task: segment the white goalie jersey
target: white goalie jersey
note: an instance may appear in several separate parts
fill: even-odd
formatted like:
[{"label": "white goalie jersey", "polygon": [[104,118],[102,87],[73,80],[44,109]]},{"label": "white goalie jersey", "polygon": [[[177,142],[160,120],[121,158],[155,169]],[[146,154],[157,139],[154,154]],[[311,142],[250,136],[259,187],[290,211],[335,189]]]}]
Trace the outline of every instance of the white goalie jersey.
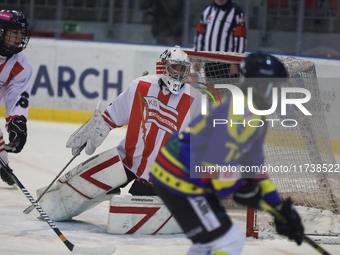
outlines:
[{"label": "white goalie jersey", "polygon": [[123,141],[119,144],[118,149],[121,158],[124,165],[139,177],[144,179],[150,181],[149,176],[150,169],[161,147],[173,132],[177,132],[182,130],[187,127],[191,119],[195,116],[200,113],[201,97],[201,93],[189,85],[185,83],[183,87],[178,94],[173,94],[168,90],[166,86],[159,85],[159,77],[155,75],[147,75],[139,78],[133,81],[129,88],[117,97],[106,109],[103,115],[106,122],[110,125],[111,129],[127,125],[127,132]]},{"label": "white goalie jersey", "polygon": [[[44,196],[39,203],[52,220],[59,221],[69,220],[83,212],[112,197],[109,216],[108,229],[109,233],[141,233],[145,234],[160,233],[177,233],[181,230],[171,218],[171,215],[163,204],[156,198],[151,198],[152,202],[148,201],[137,202],[129,196],[121,199],[106,193],[119,187],[128,181],[126,173],[122,163],[135,174],[145,180],[150,181],[149,174],[152,165],[161,147],[167,140],[173,132],[181,131],[187,127],[192,117],[200,113],[201,93],[187,84],[176,94],[170,93],[165,85],[159,85],[157,75],[151,76],[144,76],[133,81],[129,88],[121,94],[106,108],[102,118],[98,107],[90,120],[86,123],[71,136],[69,147],[73,149],[82,145],[85,139],[96,147],[102,142],[89,139],[89,134],[99,134],[104,140],[110,129],[122,126],[128,125],[126,136],[117,147],[94,156],[76,167],[63,176],[58,181]],[[144,226],[130,219],[139,218],[146,210],[152,219]],[[121,228],[116,222],[127,222],[124,217],[128,217],[132,230],[127,231],[125,227]],[[37,191],[37,197],[46,190],[46,186]],[[144,210],[136,212],[133,208],[136,204]],[[108,130],[99,129],[104,123]],[[128,214],[121,215],[122,210]]]}]

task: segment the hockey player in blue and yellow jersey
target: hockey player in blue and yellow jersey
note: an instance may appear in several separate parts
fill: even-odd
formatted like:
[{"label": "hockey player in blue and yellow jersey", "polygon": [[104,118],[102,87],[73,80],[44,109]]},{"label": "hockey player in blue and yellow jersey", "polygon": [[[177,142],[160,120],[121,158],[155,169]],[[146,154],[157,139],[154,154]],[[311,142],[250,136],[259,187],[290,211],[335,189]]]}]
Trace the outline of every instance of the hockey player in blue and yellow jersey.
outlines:
[{"label": "hockey player in blue and yellow jersey", "polygon": [[[200,116],[193,120],[190,126],[184,132],[173,134],[158,155],[151,171],[151,177],[155,185],[155,190],[170,210],[188,238],[192,240],[193,244],[187,255],[223,255],[240,254],[244,245],[244,237],[238,226],[232,223],[219,200],[233,195],[235,202],[258,209],[261,198],[271,205],[287,218],[288,224],[283,224],[275,221],[278,233],[285,235],[301,244],[302,240],[303,228],[300,218],[294,208],[290,198],[282,202],[275,187],[267,175],[261,172],[261,167],[264,163],[263,147],[267,126],[264,116],[254,115],[247,106],[247,95],[244,101],[244,115],[233,115],[233,96],[228,96],[222,105],[210,110],[208,115]],[[272,85],[288,75],[283,64],[273,56],[265,53],[257,52],[249,55],[243,60],[240,66],[241,72],[240,88],[245,96],[250,86],[253,91],[253,104],[256,109],[265,110],[270,108]]]}]

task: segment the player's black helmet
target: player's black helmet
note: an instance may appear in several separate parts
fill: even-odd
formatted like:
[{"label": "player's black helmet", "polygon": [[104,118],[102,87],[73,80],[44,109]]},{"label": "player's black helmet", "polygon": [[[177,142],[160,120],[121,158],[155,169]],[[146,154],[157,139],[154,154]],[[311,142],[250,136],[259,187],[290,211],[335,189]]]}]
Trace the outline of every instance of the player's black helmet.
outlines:
[{"label": "player's black helmet", "polygon": [[[254,92],[257,96],[256,105],[260,108],[268,109],[267,108],[270,103],[272,89],[275,84],[281,84],[286,81],[288,74],[286,69],[284,65],[275,57],[269,54],[261,52],[250,53],[240,64],[241,80],[241,88],[245,94],[247,92],[247,88],[252,87]],[[255,102],[255,96],[254,99]]]},{"label": "player's black helmet", "polygon": [[247,78],[286,78],[288,75],[286,69],[282,63],[275,57],[269,54],[261,52],[258,52],[249,54],[242,62],[241,65],[241,73]]},{"label": "player's black helmet", "polygon": [[1,31],[0,40],[0,45],[3,49],[11,54],[15,54],[20,52],[26,48],[30,38],[28,27],[29,26],[27,20],[25,16],[22,12],[14,10],[0,10],[0,33]]}]

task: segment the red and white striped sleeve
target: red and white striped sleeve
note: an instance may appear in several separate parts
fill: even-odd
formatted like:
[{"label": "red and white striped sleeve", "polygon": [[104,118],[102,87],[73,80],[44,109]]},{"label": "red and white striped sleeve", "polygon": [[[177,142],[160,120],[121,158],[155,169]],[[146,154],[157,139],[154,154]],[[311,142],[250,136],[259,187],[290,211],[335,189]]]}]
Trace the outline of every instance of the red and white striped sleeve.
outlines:
[{"label": "red and white striped sleeve", "polygon": [[132,103],[135,93],[137,85],[138,84],[134,81],[129,87],[129,88],[119,95],[105,110],[103,114],[103,117],[105,121],[109,124],[111,129],[128,125],[129,122]]}]

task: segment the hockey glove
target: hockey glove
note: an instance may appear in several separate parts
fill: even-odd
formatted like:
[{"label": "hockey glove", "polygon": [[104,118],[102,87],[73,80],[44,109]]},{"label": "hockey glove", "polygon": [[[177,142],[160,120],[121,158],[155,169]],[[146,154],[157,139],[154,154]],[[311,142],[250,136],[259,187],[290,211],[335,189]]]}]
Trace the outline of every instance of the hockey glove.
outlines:
[{"label": "hockey glove", "polygon": [[235,192],[233,197],[234,201],[242,205],[244,205],[253,208],[257,208],[262,197],[262,193],[260,188],[257,182],[253,179],[246,179],[246,184],[242,186]]},{"label": "hockey glove", "polygon": [[[11,186],[15,183],[13,180],[7,173],[3,168],[0,168],[0,175],[2,180],[6,183]],[[12,173],[13,172],[12,169],[8,168],[8,171],[9,169]]]},{"label": "hockey glove", "polygon": [[100,101],[92,117],[72,134],[67,142],[66,147],[68,148],[72,148],[72,154],[75,155],[78,150],[86,143],[85,153],[89,155],[93,154],[97,147],[101,145],[110,132],[110,128],[103,118],[100,112],[101,103]]},{"label": "hockey glove", "polygon": [[26,123],[27,121],[25,117],[21,115],[10,120],[8,124],[9,138],[9,144],[4,144],[4,148],[7,152],[18,153],[22,150],[26,142],[27,136],[27,130]]},{"label": "hockey glove", "polygon": [[289,197],[288,199],[273,207],[281,214],[281,215],[285,217],[287,223],[283,223],[276,217],[274,218],[276,229],[276,231],[280,234],[288,237],[289,239],[294,240],[299,245],[301,244],[303,240],[304,228],[301,222],[301,218],[300,217],[296,211],[294,205]]}]

